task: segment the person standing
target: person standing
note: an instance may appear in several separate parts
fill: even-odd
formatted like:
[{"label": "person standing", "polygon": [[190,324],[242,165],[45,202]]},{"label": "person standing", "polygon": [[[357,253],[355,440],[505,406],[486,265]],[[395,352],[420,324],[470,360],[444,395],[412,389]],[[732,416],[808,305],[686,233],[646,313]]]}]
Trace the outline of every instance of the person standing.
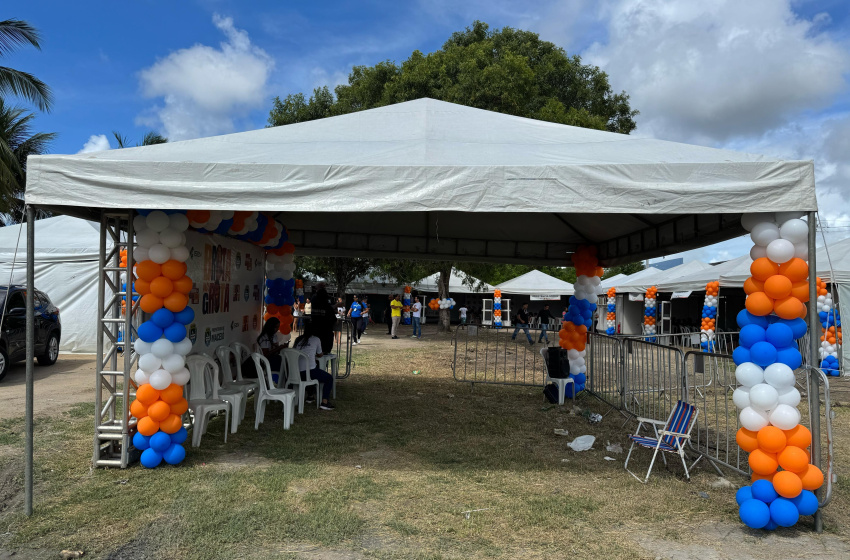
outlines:
[{"label": "person standing", "polygon": [[544,338],[546,343],[548,346],[549,341],[547,332],[549,327],[550,321],[552,318],[549,308],[549,304],[547,302],[544,306],[543,310],[539,312],[538,316],[540,320],[540,327],[541,331],[539,336],[538,343],[542,342]]},{"label": "person standing", "polygon": [[368,302],[367,297],[368,296],[364,296],[361,303],[362,307],[361,318],[361,325],[359,334],[358,339],[363,336],[366,332],[368,326],[370,313],[371,313],[371,307]]},{"label": "person standing", "polygon": [[336,340],[336,345],[341,346],[341,335],[346,315],[346,308],[345,303],[342,297],[338,297],[335,305],[336,317],[337,320],[335,324]]},{"label": "person standing", "polygon": [[317,286],[313,286],[312,308],[308,321],[312,322],[314,327],[314,333],[321,340],[323,354],[330,354],[333,350],[335,326],[337,322],[335,310],[325,286],[323,282]]},{"label": "person standing", "polygon": [[421,327],[421,312],[422,306],[419,300],[418,296],[416,296],[413,303],[411,307],[411,311],[413,328],[413,333],[412,337],[415,338],[421,339],[422,334]]},{"label": "person standing", "polygon": [[305,303],[304,306],[304,314],[306,318],[310,317],[312,313],[312,306],[311,299],[307,298]]},{"label": "person standing", "polygon": [[401,315],[403,306],[400,300],[400,298],[397,294],[393,294],[393,298],[390,303],[391,309],[391,319],[392,323],[391,332],[393,339],[397,339],[397,328],[401,320]]},{"label": "person standing", "polygon": [[528,303],[524,303],[515,316],[516,325],[511,340],[516,340],[516,337],[520,329],[524,331],[527,337],[529,344],[533,346],[534,342],[529,331],[529,324]]},{"label": "person standing", "polygon": [[353,302],[348,311],[348,317],[350,317],[352,321],[352,330],[353,344],[358,345],[360,342],[359,335],[360,329],[360,325],[362,321],[362,306],[358,299],[358,295],[353,295]]},{"label": "person standing", "polygon": [[459,309],[460,319],[460,321],[462,326],[466,326],[467,322],[467,314],[468,310],[464,303],[464,305]]}]

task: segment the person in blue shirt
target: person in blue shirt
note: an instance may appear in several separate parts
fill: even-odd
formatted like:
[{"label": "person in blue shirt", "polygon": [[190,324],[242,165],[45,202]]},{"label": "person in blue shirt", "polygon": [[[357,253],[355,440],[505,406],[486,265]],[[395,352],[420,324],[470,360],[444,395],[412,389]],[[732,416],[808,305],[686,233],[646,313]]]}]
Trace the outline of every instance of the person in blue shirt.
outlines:
[{"label": "person in blue shirt", "polygon": [[357,295],[353,295],[353,302],[347,314],[352,319],[353,343],[355,345],[360,343],[360,331],[362,320],[363,305],[359,301]]}]

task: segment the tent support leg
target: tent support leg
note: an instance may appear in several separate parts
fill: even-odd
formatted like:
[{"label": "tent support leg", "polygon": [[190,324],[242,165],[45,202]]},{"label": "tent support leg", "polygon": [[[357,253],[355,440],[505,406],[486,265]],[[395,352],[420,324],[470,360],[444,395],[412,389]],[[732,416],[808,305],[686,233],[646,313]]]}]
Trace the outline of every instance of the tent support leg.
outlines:
[{"label": "tent support leg", "polygon": [[[821,453],[820,406],[820,376],[816,370],[820,365],[818,361],[819,351],[819,335],[821,326],[815,304],[817,300],[816,283],[817,270],[816,255],[816,212],[808,212],[808,229],[809,285],[809,307],[810,367],[807,372],[809,376],[808,383],[808,401],[810,420],[810,427],[812,434],[812,463],[821,469]],[[823,521],[820,507],[814,515],[815,531],[820,534],[823,530]],[[822,489],[815,492],[820,500]]]},{"label": "tent support leg", "polygon": [[34,427],[33,417],[34,413],[34,344],[35,340],[34,331],[34,282],[35,210],[32,205],[26,205],[27,236],[26,294],[26,395],[25,402],[26,434],[25,453],[26,457],[24,478],[25,482],[25,512],[27,516],[31,516],[33,512],[33,489]]}]

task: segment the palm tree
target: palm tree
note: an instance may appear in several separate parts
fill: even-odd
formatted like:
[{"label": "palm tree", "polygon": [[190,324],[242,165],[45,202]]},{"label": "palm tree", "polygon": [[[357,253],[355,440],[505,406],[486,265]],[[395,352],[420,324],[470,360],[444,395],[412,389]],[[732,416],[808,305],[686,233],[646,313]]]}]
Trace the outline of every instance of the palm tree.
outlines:
[{"label": "palm tree", "polygon": [[[137,143],[135,147],[167,143],[168,139],[161,135],[152,131],[148,131],[144,136],[141,143]],[[119,149],[130,147],[130,142],[128,138],[116,131],[113,131],[113,135],[117,143]]]},{"label": "palm tree", "polygon": [[[53,96],[49,87],[33,75],[22,71],[0,66],[0,97],[11,95],[17,96],[34,104],[42,111],[49,111],[53,101]],[[30,45],[40,50],[40,35],[38,31],[25,21],[14,19],[0,21],[0,57],[5,56],[23,46]]]},{"label": "palm tree", "polygon": [[[36,116],[19,107],[8,106],[0,96],[0,223],[6,225],[22,221],[24,203],[23,196],[26,184],[26,172],[27,156],[45,153],[50,142],[55,139],[56,133],[32,133],[32,122]],[[49,215],[42,211],[38,217],[45,217]]]}]

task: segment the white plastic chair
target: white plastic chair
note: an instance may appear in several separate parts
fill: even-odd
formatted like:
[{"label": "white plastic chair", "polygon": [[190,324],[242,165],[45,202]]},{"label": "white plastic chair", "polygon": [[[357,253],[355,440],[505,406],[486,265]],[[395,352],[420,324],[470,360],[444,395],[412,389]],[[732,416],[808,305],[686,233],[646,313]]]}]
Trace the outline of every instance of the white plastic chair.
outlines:
[{"label": "white plastic chair", "polygon": [[207,377],[207,398],[212,397],[213,393],[220,399],[229,402],[231,406],[230,428],[232,433],[236,433],[240,423],[244,418],[247,401],[247,397],[244,393],[241,388],[224,386],[221,378],[221,370],[217,362],[205,353],[200,356],[196,356],[204,361],[205,369]]},{"label": "white plastic chair", "polygon": [[[565,401],[565,391],[566,385],[575,383],[573,377],[559,378],[553,378],[549,376],[548,359],[548,347],[542,347],[539,351],[542,357],[543,362],[546,369],[546,378],[544,384],[544,386],[554,382],[558,387],[558,404],[563,405]],[[573,405],[575,405],[575,400],[576,396],[575,391],[573,391]]]},{"label": "white plastic chair", "polygon": [[270,364],[267,358],[260,353],[254,353],[250,355],[254,361],[258,374],[259,389],[255,394],[255,406],[256,410],[255,429],[263,422],[266,403],[268,401],[280,401],[283,406],[283,423],[284,429],[289,429],[294,419],[294,414],[296,393],[291,389],[275,388],[272,383],[272,373]]},{"label": "white plastic chair", "polygon": [[281,369],[286,371],[286,381],[282,382],[284,387],[297,387],[298,397],[298,410],[299,414],[303,414],[305,401],[305,391],[308,386],[315,385],[317,392],[316,405],[318,410],[320,403],[320,398],[322,387],[318,380],[313,380],[308,370],[306,374],[306,380],[301,379],[300,361],[299,357],[303,357],[306,363],[308,358],[306,354],[298,350],[291,348],[286,348],[281,351],[281,355],[283,359]]},{"label": "white plastic chair", "polygon": [[[245,412],[249,395],[254,394],[258,388],[258,381],[251,379],[242,379],[240,354],[233,349],[225,345],[221,345],[216,350],[216,354],[220,363],[223,377],[223,386],[227,389],[238,389],[243,393],[244,397],[240,420],[244,420]],[[235,373],[230,361],[232,355],[235,359],[236,363],[235,368]]]},{"label": "white plastic chair", "polygon": [[210,414],[220,411],[224,411],[226,416],[226,427],[224,431],[224,441],[227,441],[227,428],[230,424],[231,403],[219,398],[217,384],[209,383],[210,396],[208,397],[208,384],[206,370],[210,359],[204,356],[196,355],[187,356],[186,365],[190,372],[189,393],[188,405],[193,414],[192,447],[199,447],[202,436],[206,431]]},{"label": "white plastic chair", "polygon": [[317,357],[317,364],[319,368],[329,373],[334,380],[332,388],[332,398],[336,399],[336,391],[339,356],[335,354],[331,353],[329,354],[324,354],[320,357]]}]

